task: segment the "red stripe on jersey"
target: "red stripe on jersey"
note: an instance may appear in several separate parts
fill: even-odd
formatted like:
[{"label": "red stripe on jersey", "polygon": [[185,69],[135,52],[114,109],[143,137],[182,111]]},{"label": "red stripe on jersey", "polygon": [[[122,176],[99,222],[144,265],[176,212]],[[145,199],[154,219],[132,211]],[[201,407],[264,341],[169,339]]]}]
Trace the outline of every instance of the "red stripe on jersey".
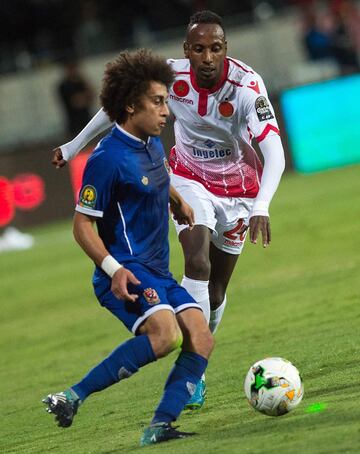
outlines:
[{"label": "red stripe on jersey", "polygon": [[232,63],[238,67],[240,67],[244,72],[253,74],[255,73],[251,70],[246,69],[242,66],[236,61],[229,57],[227,57],[228,60],[232,62]]},{"label": "red stripe on jersey", "polygon": [[180,71],[175,73],[178,75],[183,74],[190,74],[190,72],[189,71],[185,72],[187,71]]},{"label": "red stripe on jersey", "polygon": [[274,131],[276,134],[280,135],[280,132],[278,128],[268,123],[265,127],[263,131],[260,135],[261,136],[256,137],[257,142],[259,143],[264,140],[270,131]]},{"label": "red stripe on jersey", "polygon": [[207,113],[208,93],[208,90],[204,89],[200,89],[199,96],[198,108],[198,112],[200,116],[205,116]]},{"label": "red stripe on jersey", "polygon": [[227,79],[228,82],[234,85],[239,87],[243,87],[243,85],[234,81],[230,79]]}]

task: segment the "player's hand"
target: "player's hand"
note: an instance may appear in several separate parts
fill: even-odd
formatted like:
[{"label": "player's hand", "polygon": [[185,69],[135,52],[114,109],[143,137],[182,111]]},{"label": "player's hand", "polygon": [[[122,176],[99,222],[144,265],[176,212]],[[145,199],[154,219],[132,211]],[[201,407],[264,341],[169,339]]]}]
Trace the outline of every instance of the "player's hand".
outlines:
[{"label": "player's hand", "polygon": [[113,276],[112,281],[111,290],[118,299],[126,300],[131,302],[135,302],[139,296],[135,294],[129,294],[127,289],[128,283],[130,283],[135,285],[139,285],[141,283],[135,276],[132,272],[124,267],[121,267]]},{"label": "player's hand", "polygon": [[58,147],[53,150],[53,155],[52,164],[56,166],[56,169],[59,169],[65,166],[67,162],[63,157],[61,149]]},{"label": "player's hand", "polygon": [[249,225],[250,239],[251,243],[256,244],[260,233],[261,233],[262,237],[262,242],[264,249],[270,244],[271,240],[271,236],[270,221],[269,217],[265,216],[252,216],[249,221]]},{"label": "player's hand", "polygon": [[170,208],[174,219],[181,225],[188,225],[190,230],[193,228],[195,220],[194,216],[194,212],[191,206],[186,203],[182,198],[176,203],[170,199]]}]

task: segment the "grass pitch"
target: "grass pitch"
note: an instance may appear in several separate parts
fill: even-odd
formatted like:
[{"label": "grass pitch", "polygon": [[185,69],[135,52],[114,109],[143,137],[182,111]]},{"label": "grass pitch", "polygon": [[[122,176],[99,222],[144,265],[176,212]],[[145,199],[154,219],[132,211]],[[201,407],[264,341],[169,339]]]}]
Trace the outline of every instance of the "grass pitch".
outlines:
[{"label": "grass pitch", "polygon": [[[341,453],[360,452],[360,349],[359,345],[360,303],[359,167],[351,167],[310,176],[286,175],[271,206],[273,244],[266,250],[248,243],[235,271],[228,293],[228,306],[216,337],[217,343],[207,373],[208,401],[200,412],[182,414],[179,421],[182,430],[196,430],[199,436],[146,448],[138,447],[142,429],[149,421],[162,392],[163,384],[176,354],[143,369],[135,376],[89,398],[80,410],[71,429],[56,428],[52,416],[45,413],[40,399],[48,393],[61,390],[75,382],[117,345],[128,337],[128,333],[112,315],[98,305],[91,288],[92,265],[72,239],[70,221],[32,230],[37,245],[29,251],[0,254],[1,325],[0,335],[2,368],[0,372],[1,396],[0,453],[93,453],[99,454],[143,452],[161,452],[174,454],[188,452],[217,453]],[[257,413],[248,406],[243,391],[243,379],[252,363],[267,356],[281,356],[290,360],[298,367],[304,379],[305,395],[302,403],[294,412],[282,417],[272,418]],[[173,229],[171,235],[171,269],[178,279],[182,273],[182,257]]]}]

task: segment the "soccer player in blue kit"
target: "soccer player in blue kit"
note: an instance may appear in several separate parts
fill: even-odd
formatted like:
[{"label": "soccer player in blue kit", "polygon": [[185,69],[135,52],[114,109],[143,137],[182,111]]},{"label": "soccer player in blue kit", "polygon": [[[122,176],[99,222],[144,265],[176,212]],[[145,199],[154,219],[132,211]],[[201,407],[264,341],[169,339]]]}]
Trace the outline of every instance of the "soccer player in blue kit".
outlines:
[{"label": "soccer player in blue kit", "polygon": [[178,222],[193,226],[193,212],[169,182],[168,166],[159,136],[169,114],[167,103],[168,89],[174,78],[173,72],[165,61],[143,49],[134,53],[124,52],[113,62],[107,65],[101,95],[101,101],[104,109],[116,124],[111,132],[101,141],[88,160],[84,173],[82,186],[75,212],[73,229],[75,238],[85,252],[96,264],[93,280],[94,290],[100,304],[111,311],[135,336],[121,344],[77,383],[62,392],[50,394],[44,399],[49,413],[54,413],[60,427],[70,427],[80,406],[88,396],[132,375],[140,368],[166,355],[181,345],[181,351],[167,379],[163,395],[150,424],[144,431],[140,442],[142,446],[193,435],[193,432],[180,432],[171,425],[178,417],[189,399],[206,368],[214,343],[212,336],[200,306],[172,277],[169,271],[168,204]]}]

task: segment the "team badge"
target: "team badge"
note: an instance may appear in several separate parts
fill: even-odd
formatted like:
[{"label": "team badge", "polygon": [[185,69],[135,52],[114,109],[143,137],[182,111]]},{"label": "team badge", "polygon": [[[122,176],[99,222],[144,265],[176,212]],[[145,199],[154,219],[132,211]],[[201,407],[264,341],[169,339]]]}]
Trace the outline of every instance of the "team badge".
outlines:
[{"label": "team badge", "polygon": [[95,207],[97,196],[96,188],[90,185],[85,185],[87,186],[84,186],[80,194],[79,199],[79,205],[83,207],[91,208]]},{"label": "team badge", "polygon": [[219,104],[219,110],[220,114],[224,117],[229,117],[233,115],[234,109],[233,105],[229,102],[228,101],[224,101]]},{"label": "team badge", "polygon": [[249,85],[246,87],[253,89],[256,93],[260,94],[260,90],[259,86],[258,81],[251,81]]},{"label": "team badge", "polygon": [[164,165],[168,174],[170,175],[171,173],[171,168],[167,159],[165,157],[163,161],[164,163]]},{"label": "team badge", "polygon": [[145,299],[149,304],[154,305],[159,303],[160,301],[160,299],[156,291],[157,290],[155,290],[151,288],[148,288],[144,290],[143,295]]},{"label": "team badge", "polygon": [[143,185],[147,186],[149,182],[148,177],[144,176],[143,176],[141,181]]},{"label": "team badge", "polygon": [[173,88],[174,93],[179,97],[184,97],[188,94],[190,89],[188,84],[186,81],[182,80],[179,80],[174,83]]},{"label": "team badge", "polygon": [[270,110],[269,102],[268,101],[264,96],[261,96],[256,99],[255,103],[255,107],[259,121],[265,121],[271,119],[275,118]]}]

